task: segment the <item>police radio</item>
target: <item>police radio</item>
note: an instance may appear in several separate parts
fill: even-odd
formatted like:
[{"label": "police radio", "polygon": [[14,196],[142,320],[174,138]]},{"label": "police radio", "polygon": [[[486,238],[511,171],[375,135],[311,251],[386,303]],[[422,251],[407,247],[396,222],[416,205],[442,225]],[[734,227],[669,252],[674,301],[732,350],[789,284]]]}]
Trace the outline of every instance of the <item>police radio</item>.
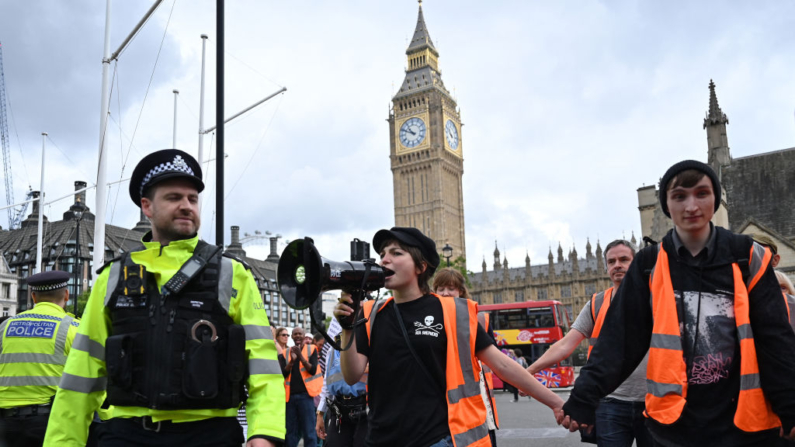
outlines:
[{"label": "police radio", "polygon": [[[361,301],[365,298],[368,292],[375,291],[384,286],[385,272],[373,259],[369,259],[369,244],[355,238],[351,245],[351,261],[332,261],[321,257],[311,238],[307,237],[303,239],[292,241],[283,251],[278,264],[277,278],[282,298],[289,307],[299,310],[308,308],[319,299],[323,292],[331,290],[341,290],[352,295],[354,313],[348,317],[341,319],[340,323],[346,330],[366,322],[362,319],[355,321]],[[310,312],[311,323],[335,349],[341,350],[317,322],[314,313]]]},{"label": "police radio", "polygon": [[206,264],[205,260],[198,256],[193,256],[184,264],[182,266],[179,271],[175,274],[164,284],[163,288],[166,289],[173,294],[179,293],[196,274],[201,271]]}]

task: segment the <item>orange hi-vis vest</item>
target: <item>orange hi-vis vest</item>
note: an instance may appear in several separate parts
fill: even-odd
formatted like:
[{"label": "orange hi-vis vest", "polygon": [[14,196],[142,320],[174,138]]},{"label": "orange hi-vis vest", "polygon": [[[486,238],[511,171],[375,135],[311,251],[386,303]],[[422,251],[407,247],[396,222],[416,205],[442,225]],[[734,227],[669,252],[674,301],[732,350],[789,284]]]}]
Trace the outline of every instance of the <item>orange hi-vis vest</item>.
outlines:
[{"label": "orange hi-vis vest", "polygon": [[[493,372],[488,366],[480,362],[480,365],[483,371],[486,385],[488,389],[488,397],[490,401],[494,418],[494,422],[497,427],[499,427],[499,419],[494,395]],[[486,312],[480,312],[478,315],[478,321],[485,330],[488,331],[490,319],[490,314]]]},{"label": "orange hi-vis vest", "polygon": [[[480,369],[475,353],[475,344],[477,333],[477,304],[469,299],[441,297],[434,294],[442,304],[444,325],[447,342],[446,373],[446,383],[448,415],[448,425],[455,447],[490,447],[491,443],[488,431],[486,407],[480,393]],[[366,328],[369,339],[377,315],[393,297],[378,302],[378,311],[372,312],[375,301],[364,301],[363,306],[364,316],[367,320]]]},{"label": "orange hi-vis vest", "polygon": [[600,332],[603,325],[606,314],[609,307],[614,288],[612,287],[604,291],[594,294],[591,301],[591,313],[594,323],[592,334],[589,340],[588,357],[590,357],[591,352],[597,341]]},{"label": "orange hi-vis vest", "polygon": [[[650,277],[650,286],[654,324],[650,346],[647,373],[646,415],[662,424],[672,424],[679,419],[686,403],[688,384],[676,303],[670,272],[668,255],[660,244],[656,263]],[[734,284],[734,309],[737,334],[740,345],[740,389],[733,423],[740,429],[747,432],[756,432],[775,428],[781,425],[779,419],[774,413],[761,388],[756,352],[749,317],[749,293],[761,278],[772,257],[769,250],[754,242],[750,253],[748,285],[744,283],[740,267],[736,261],[732,265]]]},{"label": "orange hi-vis vest", "polygon": [[[318,367],[315,375],[311,375],[305,368],[302,363],[300,366],[300,372],[308,394],[313,397],[318,396],[322,390],[323,380],[323,376],[318,365]],[[308,360],[316,350],[316,347],[312,344],[304,344],[303,351],[304,358]],[[290,372],[284,381],[286,401],[289,402],[290,398],[290,387],[292,371]],[[286,349],[284,354],[289,355],[289,349]]]}]

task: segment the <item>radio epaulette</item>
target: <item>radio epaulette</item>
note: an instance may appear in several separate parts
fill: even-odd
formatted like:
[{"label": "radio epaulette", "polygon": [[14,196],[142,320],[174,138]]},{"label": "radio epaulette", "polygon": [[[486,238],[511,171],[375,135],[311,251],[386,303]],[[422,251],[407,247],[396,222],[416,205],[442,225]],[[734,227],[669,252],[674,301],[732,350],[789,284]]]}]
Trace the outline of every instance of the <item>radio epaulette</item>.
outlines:
[{"label": "radio epaulette", "polygon": [[223,256],[234,260],[242,264],[246,269],[247,270],[251,270],[251,268],[249,264],[240,258],[230,253],[225,251],[223,254]]}]

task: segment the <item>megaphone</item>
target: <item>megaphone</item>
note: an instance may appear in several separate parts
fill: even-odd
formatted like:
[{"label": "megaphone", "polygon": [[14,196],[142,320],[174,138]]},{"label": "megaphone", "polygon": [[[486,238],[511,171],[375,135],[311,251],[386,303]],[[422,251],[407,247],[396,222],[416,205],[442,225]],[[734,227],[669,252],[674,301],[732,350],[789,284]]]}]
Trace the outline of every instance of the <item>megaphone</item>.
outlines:
[{"label": "megaphone", "polygon": [[[340,289],[352,294],[354,301],[354,314],[349,318],[354,319],[359,302],[366,292],[377,290],[384,286],[385,272],[374,260],[354,261],[332,261],[321,257],[311,238],[307,237],[289,243],[282,253],[278,265],[277,278],[282,298],[289,307],[300,310],[310,307],[326,291]],[[344,327],[346,323],[341,321]]]}]

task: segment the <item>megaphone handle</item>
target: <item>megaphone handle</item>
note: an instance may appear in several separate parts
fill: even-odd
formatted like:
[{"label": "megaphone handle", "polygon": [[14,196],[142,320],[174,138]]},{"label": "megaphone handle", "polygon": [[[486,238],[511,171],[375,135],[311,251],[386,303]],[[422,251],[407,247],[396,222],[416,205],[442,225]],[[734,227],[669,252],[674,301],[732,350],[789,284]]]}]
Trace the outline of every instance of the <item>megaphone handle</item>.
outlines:
[{"label": "megaphone handle", "polygon": [[337,318],[341,326],[346,329],[351,329],[354,325],[358,313],[361,306],[360,304],[363,299],[365,295],[365,291],[361,290],[342,290],[351,295],[352,302],[347,305],[352,308],[353,312],[349,316],[342,318]]},{"label": "megaphone handle", "polygon": [[[329,345],[340,353],[347,350],[351,347],[354,337],[350,337],[348,343],[343,349],[333,338],[329,336],[324,327],[318,324],[314,316],[314,312],[310,312],[310,318],[312,327],[321,334]],[[356,315],[354,312],[354,316]]]}]

